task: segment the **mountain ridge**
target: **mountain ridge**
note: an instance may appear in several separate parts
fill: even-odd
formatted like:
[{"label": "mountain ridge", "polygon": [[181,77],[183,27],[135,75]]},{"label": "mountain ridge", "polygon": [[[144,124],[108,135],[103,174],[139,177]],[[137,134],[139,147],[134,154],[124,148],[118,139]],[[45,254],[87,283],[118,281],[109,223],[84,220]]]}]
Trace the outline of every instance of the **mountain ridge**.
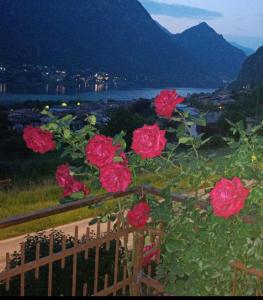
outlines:
[{"label": "mountain ridge", "polygon": [[245,61],[242,66],[239,74],[237,80],[230,84],[229,88],[232,89],[238,89],[248,85],[252,87],[256,86],[263,85],[263,46],[262,46],[252,55],[248,57]]},{"label": "mountain ridge", "polygon": [[150,15],[137,0],[80,0],[76,1],[70,0],[13,0],[0,0],[0,45],[0,58],[2,62],[13,63],[17,62],[61,65],[70,68],[88,68],[93,70],[106,72],[124,76],[130,79],[152,84],[201,87],[216,87],[222,84],[222,80],[236,77],[232,69],[232,62],[227,62],[223,75],[207,67],[208,63],[196,58],[195,51],[190,51],[181,43],[177,43],[172,40],[172,36],[168,34],[152,19]]}]

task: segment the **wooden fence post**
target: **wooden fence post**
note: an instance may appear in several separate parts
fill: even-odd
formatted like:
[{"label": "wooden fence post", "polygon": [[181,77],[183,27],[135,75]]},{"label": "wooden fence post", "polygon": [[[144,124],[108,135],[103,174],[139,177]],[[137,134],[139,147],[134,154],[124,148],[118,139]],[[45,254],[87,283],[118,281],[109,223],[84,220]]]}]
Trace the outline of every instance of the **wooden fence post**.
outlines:
[{"label": "wooden fence post", "polygon": [[132,296],[140,296],[141,292],[141,283],[143,267],[143,253],[145,241],[144,233],[144,229],[143,231],[135,232],[134,237],[133,246],[134,244],[134,248],[133,269],[133,282],[131,288]]}]

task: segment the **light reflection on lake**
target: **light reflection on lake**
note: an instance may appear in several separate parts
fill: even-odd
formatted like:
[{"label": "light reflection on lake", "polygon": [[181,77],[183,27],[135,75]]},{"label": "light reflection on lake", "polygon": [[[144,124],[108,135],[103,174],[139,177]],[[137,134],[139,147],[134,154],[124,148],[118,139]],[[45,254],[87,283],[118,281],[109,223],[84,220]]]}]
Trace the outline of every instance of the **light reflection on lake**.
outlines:
[{"label": "light reflection on lake", "polygon": [[[161,90],[166,89],[174,89],[174,87],[152,88],[119,88],[103,84],[99,84],[91,86],[89,85],[77,85],[73,87],[67,87],[61,84],[55,85],[37,85],[33,87],[34,88],[21,85],[20,89],[18,91],[8,87],[8,85],[4,83],[0,83],[0,102],[22,102],[28,100],[51,101],[57,101],[64,100],[62,101],[72,100],[87,101],[108,100],[110,99],[127,101],[140,98],[151,99],[160,93]],[[196,88],[176,88],[176,89],[180,95],[185,97],[194,93],[212,93],[216,89]]]}]

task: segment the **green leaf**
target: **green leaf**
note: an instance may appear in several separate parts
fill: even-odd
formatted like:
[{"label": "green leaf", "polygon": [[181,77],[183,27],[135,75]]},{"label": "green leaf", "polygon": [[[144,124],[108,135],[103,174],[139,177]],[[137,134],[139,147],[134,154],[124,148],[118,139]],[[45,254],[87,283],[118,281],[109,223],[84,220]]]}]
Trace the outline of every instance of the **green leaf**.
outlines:
[{"label": "green leaf", "polygon": [[94,126],[96,125],[97,121],[97,119],[95,115],[90,115],[92,116],[88,116],[87,119],[90,124]]},{"label": "green leaf", "polygon": [[66,128],[66,129],[63,130],[63,135],[65,139],[70,139],[71,137],[71,130]]},{"label": "green leaf", "polygon": [[75,192],[77,193],[73,193],[70,197],[71,199],[76,200],[80,200],[84,198],[84,193],[82,192]]},{"label": "green leaf", "polygon": [[177,250],[177,246],[175,241],[172,241],[165,243],[165,247],[168,253],[173,253]]},{"label": "green leaf", "polygon": [[183,137],[179,138],[179,144],[182,144],[189,145],[189,142],[191,145],[191,142],[195,139],[192,137]]}]

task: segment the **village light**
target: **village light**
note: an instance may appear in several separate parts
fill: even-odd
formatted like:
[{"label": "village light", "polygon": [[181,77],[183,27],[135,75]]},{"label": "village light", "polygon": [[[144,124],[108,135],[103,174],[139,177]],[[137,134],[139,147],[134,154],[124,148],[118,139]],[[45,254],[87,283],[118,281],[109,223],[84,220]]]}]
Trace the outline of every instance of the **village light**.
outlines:
[{"label": "village light", "polygon": [[82,104],[79,102],[78,101],[77,106],[80,106]]},{"label": "village light", "polygon": [[68,104],[64,102],[60,105],[63,107],[67,107],[68,105]]},{"label": "village light", "polygon": [[50,108],[49,104],[48,106],[47,104],[45,107],[46,110],[49,110]]}]

